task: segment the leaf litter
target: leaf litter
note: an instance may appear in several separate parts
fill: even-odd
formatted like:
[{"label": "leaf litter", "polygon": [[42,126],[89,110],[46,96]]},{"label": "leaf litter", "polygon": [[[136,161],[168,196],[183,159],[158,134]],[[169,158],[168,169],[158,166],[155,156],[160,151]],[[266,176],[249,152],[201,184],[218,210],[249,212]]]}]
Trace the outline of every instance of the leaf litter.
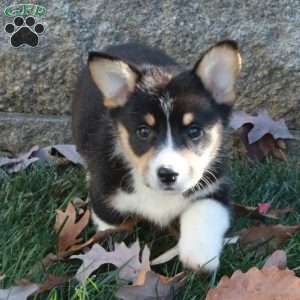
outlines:
[{"label": "leaf litter", "polygon": [[86,209],[79,220],[76,222],[76,211],[75,207],[71,201],[64,212],[60,210],[56,210],[56,219],[54,229],[59,234],[58,243],[58,255],[63,255],[64,252],[68,250],[73,246],[78,244],[82,242],[82,238],[78,238],[79,235],[88,224],[90,219],[90,210]]},{"label": "leaf litter", "polygon": [[261,160],[271,153],[275,157],[281,160],[287,160],[285,152],[286,145],[285,145],[284,141],[290,139],[296,139],[289,131],[287,125],[283,119],[276,121],[272,119],[266,110],[260,110],[255,117],[242,111],[234,112],[230,121],[230,125],[234,130],[238,130],[239,135],[242,142],[243,143],[250,158],[254,159]]},{"label": "leaf litter", "polygon": [[[77,211],[75,206],[71,201],[64,211],[57,209],[56,220],[54,227],[58,235],[58,251],[57,255],[50,253],[41,261],[45,268],[57,261],[79,259],[82,263],[75,274],[66,274],[59,276],[47,274],[45,281],[39,284],[29,282],[26,284],[22,283],[8,289],[0,290],[0,295],[9,296],[8,300],[25,299],[30,295],[37,294],[49,290],[74,278],[82,283],[104,264],[112,264],[118,268],[118,277],[123,283],[115,295],[121,299],[161,299],[172,300],[186,282],[186,273],[179,273],[172,277],[167,277],[152,270],[150,265],[162,264],[170,260],[179,253],[176,245],[150,262],[150,250],[146,245],[142,251],[138,240],[128,247],[125,243],[115,243],[114,250],[108,251],[97,242],[102,241],[116,232],[133,229],[133,223],[124,224],[115,230],[100,231],[84,242],[80,236],[89,223],[90,215],[86,202],[79,201],[81,213]],[[270,299],[268,293],[262,292],[265,298],[249,298],[248,294],[244,295],[236,290],[239,284],[245,284],[247,293],[252,293],[251,287],[260,282],[268,288],[273,284],[281,284],[287,280],[292,280],[290,285],[294,290],[291,295],[298,294],[298,284],[292,271],[285,272],[279,275],[271,268],[275,267],[282,270],[286,268],[286,254],[281,250],[274,253],[266,262],[265,267],[269,267],[269,270],[252,268],[247,272],[236,271],[229,280],[225,275],[219,283],[217,288],[210,290],[207,296],[207,300],[215,300],[226,299],[224,295],[229,286],[233,294],[228,299],[252,300],[257,299]],[[277,249],[287,240],[300,229],[300,225],[289,226],[285,225],[267,225],[262,224],[244,229],[239,232],[239,242],[243,245],[257,245],[272,242],[272,249]],[[272,210],[271,205],[263,203],[254,208],[246,206],[246,211],[268,214]],[[282,299],[280,292],[277,299]],[[80,254],[74,255],[75,252],[81,252]],[[255,297],[261,297],[254,293]]]},{"label": "leaf litter", "polygon": [[71,144],[59,144],[46,147],[40,147],[36,145],[30,148],[30,150],[24,153],[19,154],[12,157],[6,156],[0,157],[0,166],[3,170],[9,174],[16,173],[26,169],[34,163],[39,161],[40,162],[46,163],[64,164],[73,163],[73,164],[85,166],[84,161],[80,155],[77,151],[75,145]]},{"label": "leaf litter", "polygon": [[248,135],[248,139],[250,144],[254,143],[261,139],[265,134],[271,134],[274,139],[295,139],[295,137],[290,133],[286,124],[284,120],[282,119],[275,121],[272,119],[266,110],[260,110],[255,117],[248,114],[243,111],[234,112],[230,121],[230,126],[236,130],[240,128],[246,124],[250,124],[254,126],[249,130]]},{"label": "leaf litter", "polygon": [[75,276],[78,281],[83,282],[96,270],[103,264],[112,264],[119,268],[119,275],[120,279],[129,282],[133,282],[137,276],[140,271],[146,271],[150,270],[150,250],[146,245],[142,252],[142,256],[141,260],[139,259],[140,253],[140,246],[138,240],[129,247],[126,246],[125,243],[116,243],[114,251],[108,251],[98,244],[94,244],[90,250],[83,254],[74,255],[69,258],[74,259],[79,259],[83,261]]}]

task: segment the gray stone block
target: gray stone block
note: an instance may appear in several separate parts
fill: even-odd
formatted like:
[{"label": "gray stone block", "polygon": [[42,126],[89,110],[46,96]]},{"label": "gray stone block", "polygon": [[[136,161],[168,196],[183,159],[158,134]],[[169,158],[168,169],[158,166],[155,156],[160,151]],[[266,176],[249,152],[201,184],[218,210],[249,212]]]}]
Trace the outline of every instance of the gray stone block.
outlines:
[{"label": "gray stone block", "polygon": [[32,145],[38,145],[45,146],[62,143],[72,143],[70,117],[46,116],[29,115],[12,113],[0,113],[0,151],[7,151],[15,153],[22,152],[29,149]]},{"label": "gray stone block", "polygon": [[[28,47],[12,48],[9,43],[9,35],[0,29],[0,111],[36,114],[48,114],[61,115],[70,113],[70,105],[78,71],[86,60],[88,51],[101,49],[108,44],[115,44],[133,40],[147,43],[164,49],[181,63],[190,67],[198,59],[201,52],[219,40],[229,38],[238,40],[242,49],[244,64],[242,75],[238,85],[239,96],[237,100],[237,107],[253,111],[260,107],[267,108],[274,117],[284,117],[290,126],[296,128],[300,126],[300,58],[299,54],[300,34],[300,0],[271,0],[259,1],[255,0],[239,1],[202,0],[128,1],[81,0],[71,1],[64,0],[50,1],[42,0],[38,3],[47,7],[46,17],[40,20],[45,26],[45,33],[41,35],[40,44],[34,48]],[[1,1],[0,10],[11,4],[11,1]],[[11,22],[13,18],[3,17],[3,29],[6,22]]]}]

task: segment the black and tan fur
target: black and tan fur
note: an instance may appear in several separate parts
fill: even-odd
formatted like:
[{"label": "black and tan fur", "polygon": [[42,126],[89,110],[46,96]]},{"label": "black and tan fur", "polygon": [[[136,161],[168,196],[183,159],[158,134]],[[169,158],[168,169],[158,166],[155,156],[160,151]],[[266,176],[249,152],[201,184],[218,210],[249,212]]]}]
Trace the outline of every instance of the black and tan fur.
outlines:
[{"label": "black and tan fur", "polygon": [[129,44],[108,47],[99,53],[90,53],[88,65],[81,75],[73,106],[73,134],[78,150],[86,161],[89,173],[89,194],[96,223],[103,229],[120,223],[129,216],[138,215],[164,227],[177,218],[181,225],[181,234],[178,245],[180,259],[188,266],[196,269],[200,267],[210,270],[217,268],[224,235],[229,225],[229,203],[227,193],[228,188],[224,170],[223,137],[235,96],[234,85],[240,70],[241,62],[237,45],[234,41],[224,41],[207,50],[191,70],[185,70],[162,51],[137,44]]}]

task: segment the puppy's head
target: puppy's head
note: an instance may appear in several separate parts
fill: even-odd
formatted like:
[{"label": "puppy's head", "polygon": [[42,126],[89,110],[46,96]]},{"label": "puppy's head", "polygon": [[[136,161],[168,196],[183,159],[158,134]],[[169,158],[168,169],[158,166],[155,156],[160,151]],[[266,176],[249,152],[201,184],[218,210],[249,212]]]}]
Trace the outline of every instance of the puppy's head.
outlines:
[{"label": "puppy's head", "polygon": [[222,133],[235,98],[234,85],[240,71],[241,61],[237,45],[232,41],[224,41],[207,50],[191,70],[172,75],[157,67],[140,70],[116,58],[101,54],[92,53],[89,58],[89,67],[93,80],[103,95],[105,106],[109,109],[116,128],[118,153],[124,156],[134,170],[142,179],[144,183],[152,189],[179,192],[181,193],[195,186],[212,164],[218,157],[222,142]]}]

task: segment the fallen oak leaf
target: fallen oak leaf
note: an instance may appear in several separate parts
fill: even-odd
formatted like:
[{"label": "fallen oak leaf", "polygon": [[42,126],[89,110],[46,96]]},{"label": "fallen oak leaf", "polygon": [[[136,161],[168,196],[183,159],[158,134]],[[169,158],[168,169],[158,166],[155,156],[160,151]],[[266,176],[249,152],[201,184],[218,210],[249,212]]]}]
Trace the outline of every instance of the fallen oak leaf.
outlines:
[{"label": "fallen oak leaf", "polygon": [[218,284],[216,288],[210,289],[205,300],[223,300],[227,299],[234,300],[300,300],[300,278],[296,277],[293,271],[287,269],[285,270],[280,270],[279,268],[271,266],[272,267],[267,267],[260,270],[255,267],[252,268],[245,273],[243,273],[239,270],[235,271],[231,277],[223,276]]},{"label": "fallen oak leaf", "polygon": [[119,299],[126,300],[157,300],[155,299],[164,300],[173,300],[177,293],[179,289],[185,285],[186,279],[185,274],[182,272],[171,278],[168,278],[162,275],[156,273],[152,271],[148,271],[145,275],[144,282],[135,285],[125,286],[120,287],[116,294]]},{"label": "fallen oak leaf", "polygon": [[80,165],[85,166],[84,160],[82,159],[80,155],[77,151],[75,145],[69,144],[59,144],[42,148],[36,145],[30,148],[30,150],[24,153],[19,154],[14,157],[0,157],[0,168],[2,168],[8,173],[16,173],[20,171],[25,169],[34,163],[38,161],[44,161],[51,162],[62,163],[57,156],[56,153],[58,153],[61,157],[65,161]]},{"label": "fallen oak leaf", "polygon": [[65,258],[75,253],[98,242],[100,242],[111,236],[116,233],[128,232],[132,231],[137,221],[133,220],[127,220],[129,221],[125,221],[119,225],[119,226],[112,229],[108,229],[103,231],[97,231],[91,238],[84,242],[79,244],[76,244],[72,246],[65,252],[64,251],[63,257]]},{"label": "fallen oak leaf", "polygon": [[137,241],[128,248],[125,243],[115,244],[115,251],[106,251],[103,247],[98,244],[94,244],[90,250],[84,254],[74,255],[69,258],[74,259],[78,259],[82,260],[82,264],[78,270],[75,277],[79,282],[83,282],[96,270],[103,264],[112,264],[119,268],[119,275],[120,279],[125,280],[129,282],[133,282],[136,278],[139,272],[143,270],[150,270],[150,253],[149,248],[145,246],[142,253],[142,257],[141,262],[139,258],[140,253],[140,249],[139,242]]},{"label": "fallen oak leaf", "polygon": [[282,160],[287,160],[286,154],[284,152],[285,148],[284,139],[296,139],[289,131],[284,121],[285,120],[274,121],[265,110],[258,112],[257,116],[252,116],[242,111],[234,112],[230,121],[230,126],[234,129],[239,131],[240,138],[245,147],[250,158],[254,159],[261,160],[270,153],[276,158]]},{"label": "fallen oak leaf", "polygon": [[261,139],[254,143],[250,144],[248,138],[248,132],[251,130],[252,126],[251,124],[245,124],[240,130],[239,132],[240,138],[246,149],[248,155],[251,159],[256,160],[261,160],[265,158],[268,154],[272,154],[275,158],[285,161],[287,160],[287,158],[283,150],[284,149],[281,149],[279,145],[278,140],[275,140],[271,134],[267,134],[262,137]]},{"label": "fallen oak leaf", "polygon": [[255,241],[259,238],[268,239],[271,237],[277,237],[281,239],[288,239],[300,229],[300,224],[291,226],[279,224],[275,225],[267,225],[261,224],[261,225],[249,227],[248,229],[242,229],[239,234],[241,243],[247,243]]},{"label": "fallen oak leaf", "polygon": [[6,157],[0,157],[0,168],[2,168],[8,173],[16,173],[20,171],[25,169],[35,162],[41,160],[46,160],[46,155],[43,149],[40,149],[40,147],[36,145],[32,147],[31,148],[31,149],[25,153],[17,155],[17,156],[12,158]]},{"label": "fallen oak leaf", "polygon": [[70,256],[81,250],[94,244],[102,241],[116,233],[128,232],[132,231],[133,228],[136,223],[135,221],[126,221],[117,227],[112,229],[108,229],[103,231],[97,231],[91,238],[86,241],[82,243],[71,246],[68,250],[63,252],[64,253],[60,255],[56,255],[52,253],[50,253],[44,257],[42,261],[42,265],[46,268],[47,267],[53,263],[66,259]]},{"label": "fallen oak leaf", "polygon": [[245,124],[249,124],[254,125],[248,133],[249,144],[252,144],[256,142],[260,139],[267,134],[271,134],[275,140],[280,139],[295,139],[295,137],[290,133],[286,124],[284,120],[282,119],[275,121],[272,119],[266,110],[260,110],[256,116],[252,116],[242,111],[238,111],[233,113],[230,122],[231,127],[236,130],[240,128]]},{"label": "fallen oak leaf", "polygon": [[253,226],[246,229],[242,229],[238,234],[240,238],[239,240],[241,245],[248,246],[260,247],[261,252],[262,251],[266,250],[266,246],[270,250],[275,250],[279,248],[284,242],[293,236],[300,228],[300,224],[291,226],[283,225],[280,224],[276,225],[264,225],[262,224],[257,226]]},{"label": "fallen oak leaf", "polygon": [[285,269],[287,266],[287,256],[285,251],[283,250],[277,250],[269,257],[268,257],[264,265],[264,268],[269,267],[277,267],[280,269]]},{"label": "fallen oak leaf", "polygon": [[55,231],[58,233],[58,255],[63,256],[65,252],[73,246],[78,244],[82,242],[82,239],[78,237],[79,235],[84,229],[88,224],[90,219],[90,210],[88,209],[81,215],[80,219],[76,222],[76,210],[71,201],[67,207],[65,211],[57,210],[56,219],[54,227]]}]

